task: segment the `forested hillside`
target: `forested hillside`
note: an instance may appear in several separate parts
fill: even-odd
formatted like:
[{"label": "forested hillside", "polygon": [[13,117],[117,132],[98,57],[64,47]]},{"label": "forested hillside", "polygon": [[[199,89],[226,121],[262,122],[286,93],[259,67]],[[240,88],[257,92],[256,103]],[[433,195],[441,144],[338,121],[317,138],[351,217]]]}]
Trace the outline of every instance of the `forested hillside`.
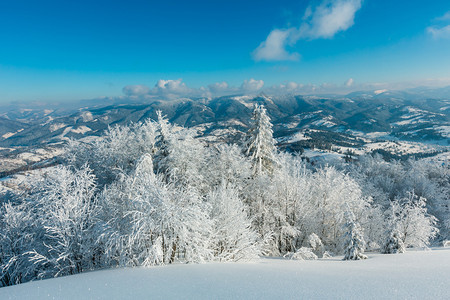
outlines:
[{"label": "forested hillside", "polygon": [[172,125],[159,110],[156,121],[148,119],[142,122],[110,127],[101,138],[89,141],[73,140],[69,142],[59,165],[33,172],[15,187],[2,195],[0,213],[0,278],[2,287],[32,280],[73,274],[90,270],[126,266],[145,266],[171,264],[175,262],[238,261],[263,256],[278,256],[296,259],[311,259],[341,255],[347,260],[365,259],[364,251],[368,249],[385,253],[402,253],[410,247],[423,247],[450,238],[450,174],[448,166],[422,160],[386,161],[377,155],[363,155],[344,161],[336,161],[334,165],[307,162],[294,152],[287,153],[276,148],[270,119],[264,106],[256,104],[253,111],[250,128],[244,138],[234,144],[217,142],[211,143],[199,138],[194,130]]}]

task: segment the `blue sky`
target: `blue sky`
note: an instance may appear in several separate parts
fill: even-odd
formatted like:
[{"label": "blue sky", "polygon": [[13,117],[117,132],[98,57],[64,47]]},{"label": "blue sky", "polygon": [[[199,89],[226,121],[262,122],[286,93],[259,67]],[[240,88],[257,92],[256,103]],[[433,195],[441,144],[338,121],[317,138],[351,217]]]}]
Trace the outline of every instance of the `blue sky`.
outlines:
[{"label": "blue sky", "polygon": [[450,85],[450,2],[446,0],[427,1],[411,0],[392,0],[244,1],[169,1],[34,1],[16,0],[12,1],[0,1],[0,102],[21,101],[44,101],[88,99],[104,96],[113,97],[124,95],[134,97],[174,97],[182,95],[217,95],[229,93],[248,93],[263,90],[271,92],[288,91],[301,93],[322,92],[344,92],[361,89],[378,88],[402,88],[423,85],[439,86]]}]

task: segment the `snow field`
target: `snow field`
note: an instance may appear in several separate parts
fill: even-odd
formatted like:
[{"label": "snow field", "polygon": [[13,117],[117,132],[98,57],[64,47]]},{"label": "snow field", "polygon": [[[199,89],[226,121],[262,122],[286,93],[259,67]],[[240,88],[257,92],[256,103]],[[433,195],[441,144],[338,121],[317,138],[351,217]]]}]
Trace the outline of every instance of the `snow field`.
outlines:
[{"label": "snow field", "polygon": [[448,299],[450,292],[450,248],[435,248],[431,251],[409,251],[404,254],[382,254],[368,253],[369,259],[357,261],[341,261],[342,257],[312,261],[303,261],[269,258],[262,258],[250,262],[234,263],[178,264],[160,267],[115,269],[91,272],[70,276],[27,283],[0,289],[0,299],[222,299]]}]

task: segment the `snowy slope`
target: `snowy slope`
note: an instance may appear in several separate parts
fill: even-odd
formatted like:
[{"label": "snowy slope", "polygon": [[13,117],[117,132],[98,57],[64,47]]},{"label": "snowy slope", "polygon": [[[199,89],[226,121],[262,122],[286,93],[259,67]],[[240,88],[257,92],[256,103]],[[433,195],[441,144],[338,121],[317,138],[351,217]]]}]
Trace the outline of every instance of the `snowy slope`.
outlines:
[{"label": "snowy slope", "polygon": [[47,280],[32,282],[0,289],[0,299],[220,299],[238,298],[245,299],[378,299],[448,299],[450,292],[450,248],[436,248],[431,251],[410,251],[404,254],[385,255],[381,254],[369,254],[369,259],[362,261],[342,261],[338,258],[314,261],[296,261],[280,259],[260,259],[254,262],[240,263],[217,263],[185,265],[173,265],[162,267],[107,270]]}]

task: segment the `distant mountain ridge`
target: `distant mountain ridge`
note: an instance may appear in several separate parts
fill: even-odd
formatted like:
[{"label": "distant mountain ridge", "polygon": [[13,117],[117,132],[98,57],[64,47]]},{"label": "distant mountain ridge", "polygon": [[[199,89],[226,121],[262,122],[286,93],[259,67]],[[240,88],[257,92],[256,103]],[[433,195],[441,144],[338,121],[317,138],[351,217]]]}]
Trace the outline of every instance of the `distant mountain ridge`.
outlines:
[{"label": "distant mountain ridge", "polygon": [[[392,91],[352,93],[344,96],[331,96],[327,97],[290,95],[278,96],[269,96],[262,94],[255,96],[229,96],[213,98],[190,99],[186,98],[174,101],[159,100],[148,103],[122,104],[115,104],[104,106],[85,107],[74,111],[51,110],[45,107],[4,114],[0,119],[0,147],[30,146],[61,142],[70,138],[80,138],[99,135],[109,126],[143,121],[149,118],[156,119],[156,110],[162,110],[171,122],[186,127],[201,127],[202,134],[206,135],[217,129],[228,129],[245,130],[250,121],[253,103],[262,104],[266,107],[274,125],[275,136],[280,137],[306,129],[314,129],[337,133],[353,134],[357,132],[366,133],[382,132],[394,138],[422,141],[439,141],[443,143],[449,139],[450,113],[450,99],[421,96],[424,91],[420,89],[417,93]],[[445,89],[433,94],[445,94]]]}]

